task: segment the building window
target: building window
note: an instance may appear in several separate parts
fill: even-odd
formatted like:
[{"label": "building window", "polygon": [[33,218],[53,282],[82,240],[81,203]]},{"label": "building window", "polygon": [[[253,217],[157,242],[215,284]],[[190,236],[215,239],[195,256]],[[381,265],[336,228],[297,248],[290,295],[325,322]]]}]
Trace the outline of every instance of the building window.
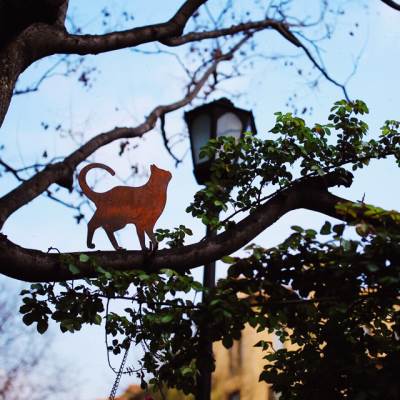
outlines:
[{"label": "building window", "polygon": [[230,394],[228,398],[228,400],[240,400],[240,392],[238,391],[235,392]]}]

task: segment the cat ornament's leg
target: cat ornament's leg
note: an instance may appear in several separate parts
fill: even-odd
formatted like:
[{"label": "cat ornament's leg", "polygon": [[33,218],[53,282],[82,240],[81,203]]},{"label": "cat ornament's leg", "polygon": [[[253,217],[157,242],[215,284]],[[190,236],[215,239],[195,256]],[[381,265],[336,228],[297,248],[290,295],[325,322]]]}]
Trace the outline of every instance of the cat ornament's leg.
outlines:
[{"label": "cat ornament's leg", "polygon": [[[143,251],[149,251],[152,253],[156,251],[158,247],[158,243],[153,232],[153,228],[143,228],[140,226],[136,226],[137,233],[141,247]],[[145,244],[145,233],[147,234],[150,239],[150,244],[148,249]]]},{"label": "cat ornament's leg", "polygon": [[124,248],[120,247],[117,242],[114,235],[114,231],[113,231],[109,228],[104,227],[104,229],[109,239],[115,250],[124,250]]},{"label": "cat ornament's leg", "polygon": [[137,233],[141,248],[143,251],[147,251],[148,249],[146,248],[145,241],[145,236],[144,229],[140,226],[136,225],[136,229]]},{"label": "cat ornament's leg", "polygon": [[150,242],[150,250],[151,252],[155,252],[158,248],[158,242],[153,232],[153,228],[146,228],[145,231],[148,236],[149,237],[151,241]]},{"label": "cat ornament's leg", "polygon": [[96,214],[94,214],[88,224],[87,239],[87,247],[92,249],[96,247],[95,246],[92,240],[93,240],[93,236],[95,231],[99,226],[98,222],[96,218]]}]

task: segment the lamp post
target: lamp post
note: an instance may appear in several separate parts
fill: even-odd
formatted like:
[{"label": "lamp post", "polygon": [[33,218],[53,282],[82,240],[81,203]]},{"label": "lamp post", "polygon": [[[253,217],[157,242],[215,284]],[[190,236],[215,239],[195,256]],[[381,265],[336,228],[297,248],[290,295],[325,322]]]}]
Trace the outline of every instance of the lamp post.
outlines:
[{"label": "lamp post", "polygon": [[242,136],[245,131],[250,131],[256,134],[256,129],[254,119],[252,112],[235,107],[229,99],[225,98],[220,99],[200,106],[190,111],[185,113],[184,117],[188,126],[194,169],[194,173],[197,183],[204,184],[210,177],[210,167],[213,161],[207,158],[200,158],[200,149],[211,139],[223,136],[232,136],[238,139]]},{"label": "lamp post", "polygon": [[[194,173],[197,183],[201,185],[206,183],[210,179],[211,171],[211,166],[214,160],[206,157],[200,157],[200,150],[211,139],[223,136],[232,136],[238,139],[247,131],[251,131],[256,134],[256,129],[254,119],[252,112],[235,107],[229,99],[225,98],[220,99],[200,106],[190,111],[185,113],[184,117],[188,126],[194,169]],[[206,361],[200,368],[200,376],[196,396],[196,400],[210,400],[211,388],[211,379],[212,371],[209,366],[211,363]],[[203,282],[203,286],[209,289],[215,287],[215,261],[204,266]],[[200,331],[200,341],[203,346],[204,353],[206,357],[212,358],[212,345],[207,328]],[[207,226],[206,236],[212,236],[213,232]],[[206,300],[203,293],[203,301],[207,301]]]}]

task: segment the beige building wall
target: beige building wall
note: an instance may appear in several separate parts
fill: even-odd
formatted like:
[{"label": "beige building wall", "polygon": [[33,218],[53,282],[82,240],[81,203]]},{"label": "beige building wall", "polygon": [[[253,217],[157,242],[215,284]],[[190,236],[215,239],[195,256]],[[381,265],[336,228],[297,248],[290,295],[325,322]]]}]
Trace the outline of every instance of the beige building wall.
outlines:
[{"label": "beige building wall", "polygon": [[255,344],[261,340],[272,341],[276,350],[282,346],[275,336],[268,334],[266,331],[259,333],[248,325],[242,332],[241,340],[235,342],[231,349],[225,349],[221,342],[215,343],[213,348],[216,361],[216,369],[213,375],[212,388],[212,400],[277,400],[278,397],[265,382],[259,382],[259,376],[266,362],[263,358],[265,355],[259,347],[254,347]]}]

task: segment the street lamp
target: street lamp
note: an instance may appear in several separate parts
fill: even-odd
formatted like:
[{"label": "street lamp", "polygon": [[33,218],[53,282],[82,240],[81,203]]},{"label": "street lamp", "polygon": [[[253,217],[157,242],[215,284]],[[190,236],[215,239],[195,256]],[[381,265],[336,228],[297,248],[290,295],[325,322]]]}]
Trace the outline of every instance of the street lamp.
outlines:
[{"label": "street lamp", "polygon": [[232,102],[225,97],[220,99],[200,106],[190,111],[185,113],[184,117],[188,126],[194,169],[194,174],[198,184],[203,184],[210,178],[210,167],[213,161],[205,157],[200,158],[200,150],[210,139],[225,136],[232,136],[238,140],[244,132],[249,131],[256,133],[256,129],[254,119],[252,112],[234,106]]},{"label": "street lamp", "polygon": [[[184,117],[188,126],[194,169],[194,174],[198,184],[203,184],[209,180],[211,172],[211,166],[214,160],[206,157],[200,157],[200,150],[211,139],[223,136],[231,136],[238,140],[247,130],[256,133],[256,129],[254,119],[252,112],[235,107],[229,99],[225,98],[220,99],[200,106],[190,111],[185,113]],[[196,396],[196,400],[210,400],[211,388],[211,376],[212,372],[209,367],[209,363],[206,362],[204,367],[200,367],[200,376]],[[215,284],[215,261],[204,266],[203,286],[207,288],[212,288]],[[212,342],[207,327],[200,332],[200,340],[204,353],[206,357],[212,357]],[[213,232],[207,226],[206,236],[212,236]],[[203,302],[208,300],[203,297]]]}]

